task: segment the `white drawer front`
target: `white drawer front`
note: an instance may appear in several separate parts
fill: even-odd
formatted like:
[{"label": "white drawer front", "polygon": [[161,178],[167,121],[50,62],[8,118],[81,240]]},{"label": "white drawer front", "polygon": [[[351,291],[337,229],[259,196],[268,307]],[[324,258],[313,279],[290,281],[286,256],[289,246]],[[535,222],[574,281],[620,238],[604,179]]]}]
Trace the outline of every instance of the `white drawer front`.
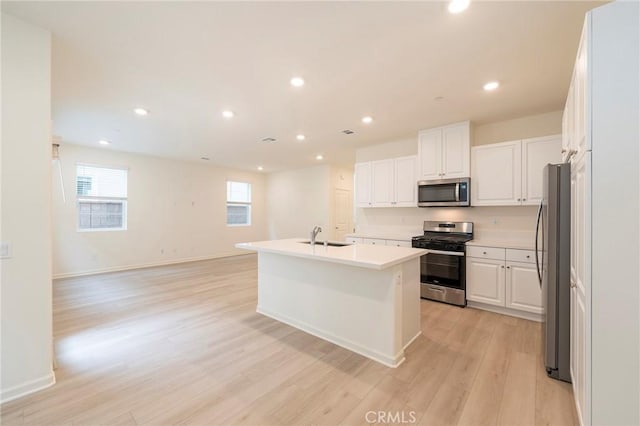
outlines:
[{"label": "white drawer front", "polygon": [[503,248],[488,247],[476,246],[467,246],[466,250],[466,254],[468,257],[481,258],[500,260],[505,260],[505,249]]},{"label": "white drawer front", "polygon": [[386,245],[388,246],[407,247],[411,247],[411,241],[397,240],[386,240]]},{"label": "white drawer front", "polygon": [[349,243],[354,243],[359,244],[363,243],[363,238],[355,237],[347,237],[346,236],[345,241]]},{"label": "white drawer front", "polygon": [[368,238],[363,238],[363,242],[364,244],[379,245],[386,245],[386,240],[382,239]]},{"label": "white drawer front", "polygon": [[512,261],[530,263],[535,263],[535,252],[532,250],[510,249],[506,249],[506,261]]}]

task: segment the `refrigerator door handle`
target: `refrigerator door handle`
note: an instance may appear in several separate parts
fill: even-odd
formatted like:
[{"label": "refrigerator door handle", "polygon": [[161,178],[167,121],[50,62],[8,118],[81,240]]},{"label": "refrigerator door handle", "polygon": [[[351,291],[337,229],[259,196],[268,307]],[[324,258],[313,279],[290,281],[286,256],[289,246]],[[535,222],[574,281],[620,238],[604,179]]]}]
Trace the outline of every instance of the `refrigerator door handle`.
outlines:
[{"label": "refrigerator door handle", "polygon": [[536,225],[535,240],[535,260],[537,273],[540,287],[542,287],[542,276],[539,259],[538,250],[538,242],[539,232],[542,216],[543,201],[541,201],[538,209]]}]

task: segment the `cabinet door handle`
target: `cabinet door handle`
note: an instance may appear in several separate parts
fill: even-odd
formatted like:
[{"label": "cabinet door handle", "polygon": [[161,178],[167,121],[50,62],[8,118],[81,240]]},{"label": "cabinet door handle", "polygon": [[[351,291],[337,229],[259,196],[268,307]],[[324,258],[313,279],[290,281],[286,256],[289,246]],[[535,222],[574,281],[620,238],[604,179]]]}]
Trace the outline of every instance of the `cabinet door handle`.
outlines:
[{"label": "cabinet door handle", "polygon": [[518,198],[517,201],[521,201],[521,198]]},{"label": "cabinet door handle", "polygon": [[501,268],[503,269],[506,267],[503,265],[501,265]]},{"label": "cabinet door handle", "polygon": [[505,267],[508,269],[510,269],[510,266]]},{"label": "cabinet door handle", "polygon": [[522,201],[526,201],[526,198],[523,198]]},{"label": "cabinet door handle", "polygon": [[483,254],[485,255],[488,253],[485,251],[483,251]]},{"label": "cabinet door handle", "polygon": [[570,286],[571,288],[575,288],[577,286],[576,282],[572,281],[570,281]]}]

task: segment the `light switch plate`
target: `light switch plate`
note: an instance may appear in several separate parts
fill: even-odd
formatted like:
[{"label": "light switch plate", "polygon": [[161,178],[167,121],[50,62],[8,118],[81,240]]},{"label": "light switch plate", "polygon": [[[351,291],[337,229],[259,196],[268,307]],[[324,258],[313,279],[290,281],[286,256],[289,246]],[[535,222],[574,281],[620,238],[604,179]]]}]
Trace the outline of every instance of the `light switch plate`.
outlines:
[{"label": "light switch plate", "polygon": [[0,259],[5,259],[10,258],[10,243],[7,241],[3,241],[1,242],[0,243]]}]

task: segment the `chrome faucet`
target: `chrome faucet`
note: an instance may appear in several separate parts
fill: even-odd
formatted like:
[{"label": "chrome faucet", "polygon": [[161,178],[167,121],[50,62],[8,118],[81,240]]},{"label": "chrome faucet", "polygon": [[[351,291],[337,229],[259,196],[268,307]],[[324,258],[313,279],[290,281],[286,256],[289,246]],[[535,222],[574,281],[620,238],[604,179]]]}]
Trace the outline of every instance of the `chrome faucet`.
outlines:
[{"label": "chrome faucet", "polygon": [[312,246],[315,245],[317,234],[322,231],[321,227],[319,226],[314,226],[313,230],[311,231],[310,238],[310,243]]}]

